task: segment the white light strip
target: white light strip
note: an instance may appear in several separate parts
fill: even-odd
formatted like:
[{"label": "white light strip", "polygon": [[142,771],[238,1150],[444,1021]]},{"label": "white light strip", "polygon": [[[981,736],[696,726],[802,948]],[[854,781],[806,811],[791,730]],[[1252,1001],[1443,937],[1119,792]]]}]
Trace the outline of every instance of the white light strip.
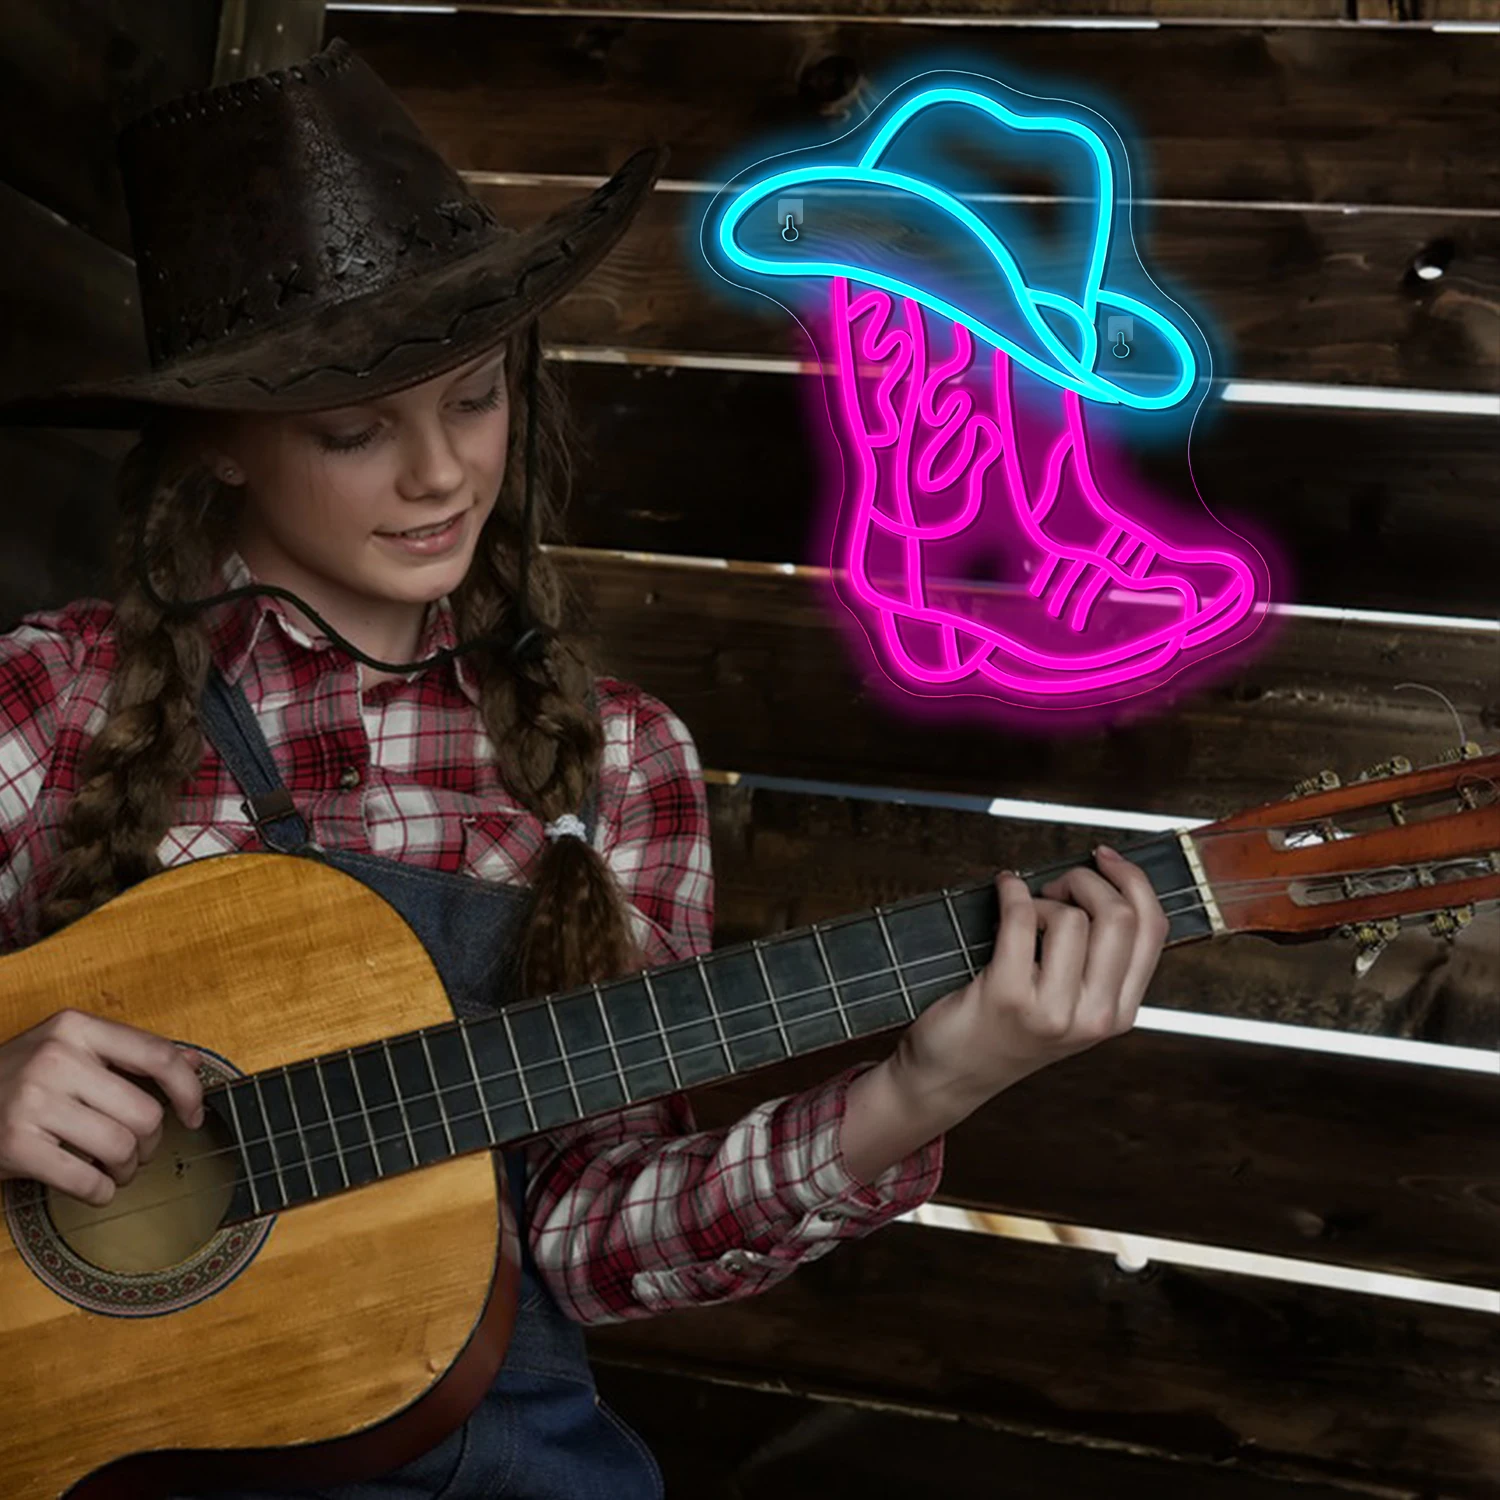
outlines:
[{"label": "white light strip", "polygon": [[543,350],[546,358],[570,363],[634,365],[651,367],[702,369],[788,375],[836,373],[835,366],[789,356],[711,354],[622,348],[610,346],[573,346],[549,345]]},{"label": "white light strip", "polygon": [[[1363,387],[1308,383],[1231,380],[1212,383],[1213,394],[1227,404],[1427,413],[1471,416],[1500,415],[1500,395],[1400,388]],[[834,374],[833,368],[818,361],[779,356],[708,354],[597,346],[552,346],[547,347],[546,357],[563,362],[636,365],[775,374]]]},{"label": "white light strip", "polygon": [[[1355,607],[1321,606],[1273,602],[1265,606],[1266,613],[1291,618],[1304,618],[1380,626],[1455,629],[1486,632],[1500,632],[1500,615],[1491,618],[1440,615],[1412,612],[1374,610]],[[1178,599],[1163,592],[1139,593],[1113,587],[1105,591],[1104,597],[1114,602],[1130,604],[1138,608],[1158,607],[1168,609],[1179,607]],[[986,589],[982,583],[968,583],[970,592],[1004,592],[1003,589]]]},{"label": "white light strip", "polygon": [[715,10],[568,6],[562,10],[547,4],[474,3],[450,6],[327,0],[325,11],[385,11],[441,15],[467,12],[626,20],[669,20],[878,25],[1059,28],[1070,29],[1148,30],[1163,28],[1211,27],[1245,29],[1256,26],[1290,31],[1320,29],[1379,29],[1383,31],[1482,34],[1500,32],[1500,27],[1488,22],[1396,22],[1365,20],[1352,23],[1340,19],[1280,17],[1178,17],[1164,21],[1128,18],[1069,19],[1052,17],[1032,18],[987,15],[979,12],[965,16],[883,15],[858,13]]},{"label": "white light strip", "polygon": [[1500,395],[1396,388],[1367,387],[1309,383],[1230,380],[1219,388],[1220,399],[1229,404],[1288,405],[1382,411],[1426,412],[1459,415],[1500,415]]},{"label": "white light strip", "polygon": [[980,1213],[941,1204],[926,1204],[901,1216],[899,1220],[930,1227],[983,1234],[1115,1255],[1122,1271],[1141,1271],[1150,1261],[1433,1304],[1457,1307],[1500,1316],[1500,1290],[1367,1270],[1211,1245],[1067,1225],[1055,1227],[1044,1220]]},{"label": "white light strip", "polygon": [[1209,820],[1184,816],[1151,814],[1127,810],[1022,799],[875,786],[751,773],[714,772],[730,784],[771,790],[912,805],[930,806],[981,813],[1023,821],[1151,832],[1196,828]]},{"label": "white light strip", "polygon": [[1269,612],[1288,616],[1330,620],[1346,623],[1360,623],[1381,626],[1413,626],[1425,628],[1444,628],[1500,632],[1500,614],[1493,618],[1438,615],[1421,613],[1296,604],[1273,604],[1268,606]]},{"label": "white light strip", "polygon": [[991,800],[986,809],[990,815],[1036,822],[1081,824],[1153,833],[1195,828],[1213,820],[1173,815],[1162,815],[1091,806],[1069,805],[998,797]]},{"label": "white light strip", "polygon": [[[1383,628],[1406,626],[1430,629],[1447,629],[1500,634],[1500,615],[1490,618],[1367,609],[1358,607],[1326,606],[1273,602],[1265,606],[1267,613],[1290,618],[1322,619],[1345,624],[1364,624]],[[702,557],[696,555],[541,543],[542,550],[564,556],[613,558],[652,565],[731,569],[738,572],[765,572],[827,580],[830,570],[816,565],[787,562],[752,561]],[[1020,594],[1020,585],[987,585],[973,581],[966,586],[973,593]],[[1160,602],[1151,595],[1138,596],[1111,588],[1105,597],[1147,606]]]},{"label": "white light strip", "polygon": [[[1306,215],[1337,214],[1343,217],[1362,215],[1439,216],[1446,220],[1457,218],[1500,219],[1500,209],[1411,203],[1370,203],[1335,200],[1310,201],[1281,199],[1255,200],[1216,198],[1137,197],[1129,202],[1151,208],[1226,210]],[[604,176],[589,174],[462,169],[460,175],[471,185],[522,188],[555,186],[590,192],[608,180]],[[1024,205],[1093,205],[1096,200],[1082,195],[977,192],[956,194],[965,203]],[[703,180],[662,177],[653,184],[653,192],[714,196],[724,190],[724,184]],[[858,192],[861,196],[880,195],[885,189],[840,189],[832,187],[820,190],[830,196]],[[789,19],[779,13],[756,18],[725,13],[717,19]],[[600,16],[622,17],[623,12],[599,11]],[[585,14],[570,6],[565,13],[570,16]],[[866,17],[873,22],[892,18]],[[673,13],[674,19],[684,19],[682,13]],[[831,18],[816,17],[822,23]]]},{"label": "white light strip", "polygon": [[1162,24],[1156,20],[1121,18],[1069,19],[1051,17],[1041,18],[1022,18],[978,16],[938,16],[921,15],[896,17],[901,23],[920,26],[974,26],[978,24],[1019,28],[1098,30],[1159,30]]},{"label": "white light strip", "polygon": [[1135,1023],[1138,1029],[1349,1056],[1500,1076],[1500,1052],[1406,1039],[1157,1007],[1141,1006]]}]

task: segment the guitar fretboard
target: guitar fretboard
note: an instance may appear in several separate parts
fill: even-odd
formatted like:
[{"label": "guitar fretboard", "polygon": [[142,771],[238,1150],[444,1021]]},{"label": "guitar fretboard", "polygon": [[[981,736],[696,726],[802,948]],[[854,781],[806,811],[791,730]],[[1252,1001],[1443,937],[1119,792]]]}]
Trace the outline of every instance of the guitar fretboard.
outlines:
[{"label": "guitar fretboard", "polygon": [[[917,897],[616,979],[514,1005],[492,1017],[448,1023],[251,1076],[209,1092],[206,1102],[233,1135],[243,1170],[227,1222],[251,1218],[473,1151],[500,1146],[577,1121],[909,1023],[932,1003],[970,980],[992,955],[1000,918],[994,881]],[[1171,922],[1170,943],[1207,936],[1209,924],[1177,837],[1168,833],[1123,852],[1148,873]],[[1032,891],[1080,861],[1070,860],[1025,874]]]}]

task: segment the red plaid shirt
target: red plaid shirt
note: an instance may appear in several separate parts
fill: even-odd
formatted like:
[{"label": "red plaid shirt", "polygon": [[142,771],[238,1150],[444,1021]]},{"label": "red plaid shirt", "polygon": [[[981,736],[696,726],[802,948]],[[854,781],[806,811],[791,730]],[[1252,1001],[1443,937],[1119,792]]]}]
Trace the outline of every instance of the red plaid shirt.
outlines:
[{"label": "red plaid shirt", "polygon": [[[809,1091],[761,1105],[727,1129],[700,1131],[682,1094],[602,1116],[541,1136],[527,1146],[529,1227],[533,1253],[559,1302],[576,1322],[602,1323],[752,1295],[849,1238],[860,1237],[931,1197],[942,1173],[942,1140],[938,1139],[864,1186],[850,1175],[838,1147],[845,1094],[857,1066]],[[464,657],[361,691],[362,667],[321,636],[310,637],[289,620],[280,601],[257,595],[205,611],[215,660],[251,703],[290,790],[324,846],[352,849],[494,881],[522,884],[545,838],[539,821],[508,794],[476,712],[477,694]],[[36,940],[38,905],[83,748],[103,722],[106,690],[116,657],[110,604],[85,598],[58,610],[31,614],[0,640],[0,950]],[[628,682],[601,676],[595,683],[605,736],[594,843],[623,886],[635,932],[653,966],[709,951],[712,937],[713,890],[706,797],[695,747],[687,727],[659,700]],[[209,744],[202,765],[159,849],[164,865],[260,847],[239,789]],[[417,659],[457,640],[447,599],[430,607]],[[223,573],[227,588],[253,581],[242,560],[232,556]]]}]

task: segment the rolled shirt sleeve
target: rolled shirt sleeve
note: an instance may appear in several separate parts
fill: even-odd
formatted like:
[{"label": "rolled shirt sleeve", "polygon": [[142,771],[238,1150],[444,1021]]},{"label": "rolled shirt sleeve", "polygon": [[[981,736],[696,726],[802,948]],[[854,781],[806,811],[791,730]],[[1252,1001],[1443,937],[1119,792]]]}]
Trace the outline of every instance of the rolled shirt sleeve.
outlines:
[{"label": "rolled shirt sleeve", "polygon": [[[853,1177],[841,1152],[840,1137],[849,1083],[873,1063],[861,1063],[806,1091],[762,1103],[729,1127],[698,1131],[688,1099],[679,1093],[547,1133],[528,1143],[528,1215],[531,1250],[550,1289],[570,1318],[585,1324],[604,1323],[754,1295],[846,1240],[863,1236],[931,1198],[941,1178],[944,1142],[938,1137],[866,1185]],[[640,693],[626,754],[629,770],[613,827],[601,830],[604,856],[625,889],[635,929],[650,966],[709,952],[713,922],[713,889],[706,794],[694,743],[684,723],[650,695]]]}]

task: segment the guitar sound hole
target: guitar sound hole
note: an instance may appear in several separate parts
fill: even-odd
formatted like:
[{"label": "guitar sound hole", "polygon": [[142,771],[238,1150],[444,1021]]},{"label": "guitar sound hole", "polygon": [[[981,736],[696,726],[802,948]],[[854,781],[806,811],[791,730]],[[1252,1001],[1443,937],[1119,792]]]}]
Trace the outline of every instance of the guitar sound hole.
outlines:
[{"label": "guitar sound hole", "polygon": [[201,1130],[188,1130],[169,1106],[164,1119],[162,1139],[150,1160],[142,1165],[130,1183],[117,1186],[112,1202],[99,1208],[48,1187],[45,1208],[58,1235],[82,1261],[103,1271],[126,1275],[158,1275],[182,1264],[203,1249],[217,1233],[228,1212],[235,1181],[235,1154],[227,1129],[211,1110]]}]

